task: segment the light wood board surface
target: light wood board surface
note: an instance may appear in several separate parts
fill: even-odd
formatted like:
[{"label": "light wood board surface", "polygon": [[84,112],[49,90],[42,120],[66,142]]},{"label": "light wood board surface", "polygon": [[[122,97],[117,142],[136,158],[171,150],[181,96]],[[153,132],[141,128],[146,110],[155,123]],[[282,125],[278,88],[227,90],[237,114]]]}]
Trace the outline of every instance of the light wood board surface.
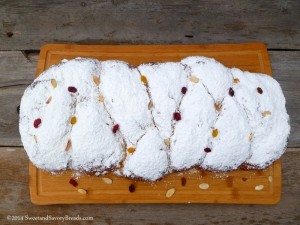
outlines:
[{"label": "light wood board surface", "polygon": [[[36,204],[84,203],[225,203],[256,204],[274,204],[279,201],[281,192],[281,164],[280,159],[267,169],[247,171],[240,170],[223,173],[214,173],[203,171],[197,171],[172,174],[159,181],[150,183],[139,181],[134,181],[109,174],[105,177],[112,179],[113,183],[109,185],[104,183],[101,177],[83,175],[78,181],[79,185],[75,188],[68,183],[73,172],[69,171],[57,176],[53,176],[46,172],[39,170],[30,163],[29,169],[31,201]],[[271,75],[271,69],[266,47],[260,43],[250,43],[248,44],[214,45],[182,45],[162,46],[158,45],[150,46],[94,46],[60,45],[50,44],[43,47],[40,54],[36,75],[38,75],[50,66],[59,62],[64,58],[69,59],[80,57],[90,57],[102,60],[111,59],[123,60],[135,65],[146,62],[178,61],[186,56],[197,55],[202,55],[215,58],[229,67],[235,67],[253,72],[261,72]],[[166,198],[166,192],[172,188],[176,189],[174,194],[171,198]],[[198,186],[203,183],[209,185],[209,189],[202,189]],[[132,183],[136,187],[133,193],[129,192],[129,187]],[[81,194],[76,190],[80,188],[87,190],[87,194]],[[187,183],[184,187],[180,181],[184,177]],[[262,190],[256,190],[256,186],[264,185]]]}]

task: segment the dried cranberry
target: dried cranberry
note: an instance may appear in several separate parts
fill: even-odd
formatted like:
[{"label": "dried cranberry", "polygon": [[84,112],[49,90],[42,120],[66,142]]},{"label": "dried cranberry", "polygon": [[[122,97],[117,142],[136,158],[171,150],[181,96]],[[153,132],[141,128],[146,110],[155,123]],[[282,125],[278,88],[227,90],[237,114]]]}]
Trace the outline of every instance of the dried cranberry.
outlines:
[{"label": "dried cranberry", "polygon": [[229,94],[230,96],[234,96],[234,91],[231,87],[229,90]]},{"label": "dried cranberry", "polygon": [[69,88],[68,86],[68,91],[74,93],[78,92],[77,91],[77,89],[75,87],[71,86]]},{"label": "dried cranberry", "polygon": [[135,187],[132,183],[129,187],[129,190],[132,194],[135,190]]},{"label": "dried cranberry", "polygon": [[211,152],[211,149],[207,147],[208,148],[206,148],[203,150],[207,153]]},{"label": "dried cranberry", "polygon": [[186,178],[182,177],[181,180],[181,185],[184,186],[186,185]]},{"label": "dried cranberry", "polygon": [[113,133],[116,133],[118,131],[119,127],[119,125],[117,124],[113,126],[113,130],[112,128]]},{"label": "dried cranberry", "polygon": [[38,128],[41,123],[42,122],[40,118],[34,120],[34,124],[33,124],[35,128]]},{"label": "dried cranberry", "polygon": [[69,181],[69,183],[75,187],[79,186],[78,185],[78,182],[75,180],[71,178]]},{"label": "dried cranberry", "polygon": [[174,120],[178,121],[181,120],[181,114],[178,112],[174,112],[173,115]]},{"label": "dried cranberry", "polygon": [[257,91],[260,95],[261,94],[263,93],[263,90],[259,87],[258,86]]},{"label": "dried cranberry", "polygon": [[186,87],[182,87],[181,92],[182,94],[186,94],[187,90],[187,88]]}]

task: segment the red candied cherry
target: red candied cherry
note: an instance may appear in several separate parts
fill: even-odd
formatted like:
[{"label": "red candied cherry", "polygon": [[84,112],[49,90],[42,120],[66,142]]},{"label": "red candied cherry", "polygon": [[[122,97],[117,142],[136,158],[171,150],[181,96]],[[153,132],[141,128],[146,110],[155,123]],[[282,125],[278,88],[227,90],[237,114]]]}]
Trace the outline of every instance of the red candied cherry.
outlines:
[{"label": "red candied cherry", "polygon": [[35,128],[38,128],[41,123],[42,122],[40,118],[36,119],[35,119],[33,124]]},{"label": "red candied cherry", "polygon": [[76,93],[77,91],[77,89],[75,87],[71,86],[69,86],[68,89],[68,91],[72,93]]},{"label": "red candied cherry", "polygon": [[186,94],[187,90],[187,88],[186,87],[182,87],[181,92],[182,94]]},{"label": "red candied cherry", "polygon": [[207,147],[203,150],[207,153],[211,152],[211,149]]},{"label": "red candied cherry", "polygon": [[78,186],[78,182],[75,180],[71,178],[69,181],[69,182],[72,186],[77,187]]},{"label": "red candied cherry", "polygon": [[174,112],[173,115],[174,120],[178,121],[181,120],[181,114],[178,112]]},{"label": "red candied cherry", "polygon": [[229,94],[230,96],[234,96],[234,91],[231,87],[229,90]]},{"label": "red candied cherry", "polygon": [[132,194],[135,190],[135,188],[134,184],[132,184],[129,186],[129,190]]},{"label": "red candied cherry", "polygon": [[113,126],[113,130],[112,128],[113,133],[116,133],[118,131],[119,127],[119,125],[117,124]]},{"label": "red candied cherry", "polygon": [[260,94],[264,93],[263,92],[263,90],[259,87],[257,87],[257,92]]}]

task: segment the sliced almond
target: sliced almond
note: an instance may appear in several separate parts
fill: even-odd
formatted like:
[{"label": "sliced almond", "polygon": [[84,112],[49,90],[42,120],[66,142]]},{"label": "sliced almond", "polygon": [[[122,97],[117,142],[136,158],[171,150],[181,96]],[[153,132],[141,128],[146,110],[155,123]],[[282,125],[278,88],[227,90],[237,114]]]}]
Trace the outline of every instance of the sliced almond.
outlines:
[{"label": "sliced almond", "polygon": [[268,177],[269,182],[272,182],[273,181],[273,177],[271,176]]},{"label": "sliced almond", "polygon": [[69,139],[67,143],[66,148],[65,150],[68,151],[70,150],[72,143],[71,144],[71,139]]},{"label": "sliced almond", "polygon": [[134,153],[136,149],[134,147],[130,147],[130,149],[129,147],[127,151],[130,153]]},{"label": "sliced almond", "polygon": [[199,188],[205,190],[209,188],[209,184],[205,183],[201,183],[199,186]]},{"label": "sliced almond", "polygon": [[169,139],[164,139],[164,143],[168,146],[170,146],[170,139],[168,138]]},{"label": "sliced almond", "polygon": [[104,102],[104,97],[103,96],[99,96],[98,98],[99,102]]},{"label": "sliced almond", "polygon": [[214,106],[216,111],[221,111],[222,105],[221,103],[215,103]]},{"label": "sliced almond", "polygon": [[93,81],[98,87],[100,83],[100,77],[99,77],[95,75],[93,75]]},{"label": "sliced almond", "polygon": [[56,88],[57,86],[57,81],[55,79],[51,79],[51,84],[53,88]]},{"label": "sliced almond", "polygon": [[271,115],[271,112],[269,111],[264,111],[263,113],[262,111],[262,116],[265,117]]},{"label": "sliced almond", "polygon": [[83,189],[78,189],[78,192],[81,194],[87,194],[87,190]]},{"label": "sliced almond", "polygon": [[102,178],[102,179],[104,183],[108,184],[112,184],[113,183],[112,179],[105,177]]},{"label": "sliced almond", "polygon": [[52,98],[51,96],[47,99],[46,104],[49,104],[51,102]]},{"label": "sliced almond", "polygon": [[169,198],[173,196],[175,192],[175,188],[173,188],[169,189],[166,193],[166,197]]},{"label": "sliced almond", "polygon": [[252,141],[254,135],[252,134],[254,133],[250,133],[249,136],[248,140],[249,142]]},{"label": "sliced almond", "polygon": [[264,185],[257,185],[259,186],[255,186],[255,190],[259,191],[263,189],[264,187]]},{"label": "sliced almond", "polygon": [[37,143],[37,136],[35,134],[33,137],[36,143]]},{"label": "sliced almond", "polygon": [[237,78],[234,78],[233,81],[233,83],[237,84],[238,83],[241,81]]},{"label": "sliced almond", "polygon": [[194,83],[198,83],[199,82],[199,78],[198,78],[195,76],[191,76],[190,75],[189,80]]},{"label": "sliced almond", "polygon": [[148,105],[148,109],[150,110],[153,106],[153,104],[151,100]]},{"label": "sliced almond", "polygon": [[140,78],[144,85],[147,85],[148,84],[147,77],[143,75],[141,75],[141,78]]}]

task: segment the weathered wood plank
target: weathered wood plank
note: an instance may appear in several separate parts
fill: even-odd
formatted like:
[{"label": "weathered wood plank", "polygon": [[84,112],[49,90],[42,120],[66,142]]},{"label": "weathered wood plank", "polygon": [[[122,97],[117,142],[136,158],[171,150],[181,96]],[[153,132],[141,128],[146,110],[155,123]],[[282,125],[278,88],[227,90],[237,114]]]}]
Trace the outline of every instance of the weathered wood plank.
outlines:
[{"label": "weathered wood plank", "polygon": [[[13,224],[5,219],[7,215],[18,215],[41,216],[51,215],[54,216],[64,216],[64,215],[85,217],[90,216],[94,217],[94,221],[90,221],[90,224],[131,224],[135,225],[140,224],[199,224],[296,224],[300,219],[300,210],[299,212],[300,199],[296,196],[300,196],[300,164],[298,163],[300,159],[300,153],[299,149],[290,149],[283,157],[283,178],[282,182],[283,186],[282,197],[281,201],[275,206],[250,205],[184,204],[157,204],[153,205],[149,204],[104,205],[68,205],[36,206],[31,204],[29,196],[28,185],[28,159],[25,151],[21,148],[0,148],[0,180],[1,184],[0,189],[0,224]],[[23,221],[24,224],[40,224],[44,221]],[[48,221],[43,224],[60,224],[62,222]],[[74,224],[74,222],[65,221],[64,224]]]},{"label": "weathered wood plank", "polygon": [[300,2],[296,0],[286,1],[281,0],[267,1],[241,1],[237,0],[220,2],[215,0],[196,1],[192,0],[182,1],[178,0],[168,1],[159,0],[153,1],[141,0],[122,0],[100,1],[87,0],[79,2],[70,0],[40,1],[31,1],[2,0],[0,11],[0,50],[15,50],[38,49],[45,43],[74,43],[97,44],[142,44],[203,43],[233,43],[258,41],[266,43],[269,48],[293,49],[300,49],[300,16],[299,12]]},{"label": "weathered wood plank", "polygon": [[[22,84],[30,84],[34,78],[37,59],[37,54],[31,54],[28,56],[31,62],[29,62],[21,52],[0,52],[0,130],[0,146],[22,146],[18,130],[18,119],[17,108],[26,85]],[[287,100],[287,109],[290,116],[292,129],[290,138],[289,147],[300,147],[300,91],[299,87],[300,81],[300,51],[269,51],[274,77],[280,82]],[[1,86],[8,86],[2,89]]]},{"label": "weathered wood plank", "polygon": [[300,52],[298,51],[292,51],[288,52],[278,51],[270,51],[270,57],[273,73],[274,78],[279,82],[283,90],[286,99],[286,103],[287,111],[290,115],[291,131],[290,138],[289,147],[300,147],[300,87]]},{"label": "weathered wood plank", "polygon": [[9,86],[25,84],[30,84],[34,78],[34,75],[36,70],[36,66],[38,58],[38,53],[32,54],[27,54],[20,51],[0,51],[0,88]]}]

